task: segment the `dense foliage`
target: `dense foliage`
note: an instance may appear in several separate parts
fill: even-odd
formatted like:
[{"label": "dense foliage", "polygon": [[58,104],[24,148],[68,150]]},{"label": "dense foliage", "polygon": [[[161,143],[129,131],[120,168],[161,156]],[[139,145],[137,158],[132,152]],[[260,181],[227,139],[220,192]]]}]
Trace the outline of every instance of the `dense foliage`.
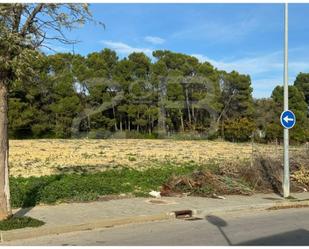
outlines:
[{"label": "dense foliage", "polygon": [[[229,73],[217,69],[207,62],[200,63],[195,57],[169,51],[154,51],[152,60],[143,53],[132,53],[127,58],[119,59],[116,53],[109,48],[83,56],[67,53],[62,53],[46,56],[32,62],[33,67],[38,73],[30,79],[15,81],[10,90],[9,109],[10,138],[70,138],[74,137],[105,138],[109,137],[152,138],[172,136],[176,133],[189,134],[211,139],[219,137],[232,141],[249,141],[253,135],[259,140],[267,142],[282,139],[282,129],[279,123],[279,118],[282,110],[283,88],[278,86],[274,90],[271,98],[253,100],[250,76],[233,71]],[[297,78],[294,86],[290,86],[290,106],[297,116],[297,125],[291,131],[291,139],[296,142],[307,142],[309,137],[308,108],[308,97],[309,75],[301,73]]]}]

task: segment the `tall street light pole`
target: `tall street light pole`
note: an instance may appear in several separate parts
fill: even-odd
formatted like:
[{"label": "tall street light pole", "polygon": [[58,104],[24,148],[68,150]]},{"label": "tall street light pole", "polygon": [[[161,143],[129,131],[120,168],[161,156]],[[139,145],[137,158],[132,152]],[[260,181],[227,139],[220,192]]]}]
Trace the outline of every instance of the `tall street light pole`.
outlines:
[{"label": "tall street light pole", "polygon": [[[289,109],[288,102],[288,3],[285,3],[285,14],[284,21],[285,25],[284,38],[284,109],[285,113]],[[283,194],[284,198],[285,198],[289,197],[290,193],[290,189],[289,168],[289,129],[285,128],[284,129],[284,167],[283,188]]]}]

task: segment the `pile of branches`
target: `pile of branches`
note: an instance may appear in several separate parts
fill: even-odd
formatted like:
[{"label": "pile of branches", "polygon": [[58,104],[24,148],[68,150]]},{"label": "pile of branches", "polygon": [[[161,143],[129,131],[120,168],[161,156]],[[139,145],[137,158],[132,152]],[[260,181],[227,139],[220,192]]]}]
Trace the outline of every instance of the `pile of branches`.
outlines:
[{"label": "pile of branches", "polygon": [[242,195],[248,195],[253,194],[251,190],[240,182],[236,180],[221,175],[217,175],[207,170],[198,170],[189,175],[185,176],[173,176],[169,179],[167,183],[163,184],[161,191],[161,196],[174,196],[189,195],[209,197],[215,197],[219,195],[237,194]]},{"label": "pile of branches", "polygon": [[[197,170],[188,175],[178,176],[173,175],[161,188],[161,196],[176,196],[191,195],[209,197],[215,197],[218,195],[229,195],[233,194],[242,195],[250,195],[254,193],[268,193],[273,192],[278,194],[282,194],[283,164],[282,160],[272,158],[263,156],[259,156],[252,162],[223,164],[218,166],[218,170],[214,171],[206,168],[205,169]],[[290,161],[291,183],[290,182],[292,192],[301,192],[309,190],[309,164],[302,160],[301,162],[292,157]],[[302,165],[305,163],[306,167]]]}]

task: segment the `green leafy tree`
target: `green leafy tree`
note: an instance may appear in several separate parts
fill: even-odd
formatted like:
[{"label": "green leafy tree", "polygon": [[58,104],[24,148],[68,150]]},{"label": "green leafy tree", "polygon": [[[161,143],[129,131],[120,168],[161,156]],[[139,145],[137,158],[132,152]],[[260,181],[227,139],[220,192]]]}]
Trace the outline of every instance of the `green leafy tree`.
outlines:
[{"label": "green leafy tree", "polygon": [[53,118],[52,122],[53,126],[52,131],[55,137],[60,138],[67,138],[71,136],[71,130],[72,122],[73,118],[81,112],[82,108],[82,104],[77,92],[75,88],[77,78],[74,73],[74,61],[76,56],[69,54],[57,54],[48,57],[48,72],[49,76],[48,79],[51,83],[51,88],[49,93],[51,102],[47,107],[50,111],[50,114]]},{"label": "green leafy tree", "polygon": [[227,107],[225,112],[227,117],[229,118],[248,117],[252,117],[253,111],[253,103],[251,81],[250,76],[246,75],[242,75],[234,71],[230,72],[232,73],[224,74],[223,78],[222,89],[222,101]]},{"label": "green leafy tree", "polygon": [[32,62],[40,59],[40,54],[36,51],[45,44],[44,42],[51,39],[66,43],[70,41],[63,35],[63,29],[70,29],[77,25],[81,24],[88,20],[92,20],[87,4],[47,4],[43,3],[33,4],[26,4],[16,3],[14,4],[0,4],[0,142],[0,220],[6,218],[11,215],[8,168],[8,99],[9,87],[15,80],[28,79],[35,75],[32,66]]},{"label": "green leafy tree", "polygon": [[[294,142],[300,143],[308,141],[309,129],[309,121],[307,117],[307,106],[304,95],[297,87],[293,86],[289,86],[289,109],[293,111],[295,115],[297,120],[296,124],[290,131],[290,137],[293,143]],[[273,91],[272,98],[276,104],[275,110],[275,114],[273,122],[279,124],[280,120],[280,115],[283,109],[283,87],[277,86]],[[276,134],[280,134],[279,140],[283,138],[281,136],[283,128],[277,125],[275,127],[273,124],[273,128],[276,127],[281,130],[281,132],[277,131]]]},{"label": "green leafy tree", "polygon": [[84,84],[89,94],[85,98],[87,103],[84,107],[84,115],[88,124],[88,129],[104,131],[113,127],[116,132],[118,130],[117,121],[116,101],[114,101],[117,94],[121,89],[115,80],[115,72],[118,62],[118,58],[115,52],[109,49],[105,49],[98,53],[95,52],[88,55],[85,61],[86,67],[86,76],[81,80]]},{"label": "green leafy tree", "polygon": [[235,71],[230,72],[232,73],[221,72],[220,75],[221,99],[221,101],[223,108],[219,116],[218,121],[221,122],[221,136],[225,137],[224,123],[231,119],[233,120],[241,118],[246,118],[251,119],[254,113],[253,104],[252,92],[251,81],[250,76],[246,75],[242,75]]},{"label": "green leafy tree", "polygon": [[309,113],[309,73],[299,73],[297,76],[295,81],[294,82],[294,86],[295,86],[304,94],[306,103],[307,103],[308,109],[308,115]]}]

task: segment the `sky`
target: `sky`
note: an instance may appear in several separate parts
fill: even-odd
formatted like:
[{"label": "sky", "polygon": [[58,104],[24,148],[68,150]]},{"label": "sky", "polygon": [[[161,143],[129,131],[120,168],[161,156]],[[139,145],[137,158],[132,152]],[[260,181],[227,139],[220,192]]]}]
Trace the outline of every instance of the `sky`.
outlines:
[{"label": "sky", "polygon": [[[66,33],[69,38],[80,40],[78,44],[74,45],[74,51],[83,55],[107,48],[115,50],[120,58],[124,57],[133,52],[143,52],[151,57],[152,51],[165,49],[190,55],[197,57],[201,62],[208,61],[220,70],[230,71],[235,70],[241,73],[250,75],[253,89],[253,96],[257,98],[270,97],[274,87],[279,84],[283,84],[283,70],[284,4],[212,4],[208,3],[192,4],[117,4],[100,3],[89,5],[95,19],[104,23],[106,28],[93,23],[87,24],[83,27]],[[298,72],[309,72],[309,4],[289,4],[289,83],[292,85]],[[51,47],[58,52],[72,52],[73,48],[62,44],[52,44]]]}]

